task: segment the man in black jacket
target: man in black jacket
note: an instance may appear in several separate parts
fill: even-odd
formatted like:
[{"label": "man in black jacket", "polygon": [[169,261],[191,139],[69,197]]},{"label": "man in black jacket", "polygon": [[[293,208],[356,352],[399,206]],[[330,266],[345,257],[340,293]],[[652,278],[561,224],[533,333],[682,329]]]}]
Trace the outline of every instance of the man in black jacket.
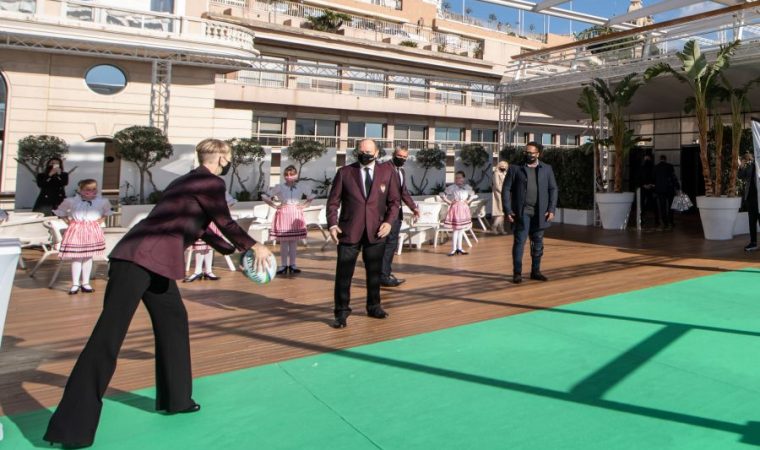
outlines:
[{"label": "man in black jacket", "polygon": [[748,213],[749,224],[750,242],[744,249],[746,251],[753,251],[757,250],[757,226],[759,218],[758,197],[755,161],[751,153],[748,152],[743,155],[738,175],[744,182],[743,200],[745,203]]},{"label": "man in black jacket", "polygon": [[[676,191],[680,190],[680,185],[675,173],[673,165],[669,164],[665,155],[660,155],[660,162],[654,167],[655,189],[655,193],[659,217],[665,230],[672,230],[673,226],[673,212],[671,208]],[[659,231],[664,228],[657,227]]]},{"label": "man in black jacket", "polygon": [[531,268],[530,279],[548,281],[540,270],[540,264],[543,253],[543,240],[544,230],[549,227],[554,217],[558,195],[558,190],[554,174],[551,166],[539,161],[541,145],[535,142],[529,142],[526,146],[526,163],[509,167],[502,190],[502,200],[505,217],[514,225],[514,236],[512,252],[513,262],[513,283],[522,283],[522,260],[525,241],[530,238]]}]

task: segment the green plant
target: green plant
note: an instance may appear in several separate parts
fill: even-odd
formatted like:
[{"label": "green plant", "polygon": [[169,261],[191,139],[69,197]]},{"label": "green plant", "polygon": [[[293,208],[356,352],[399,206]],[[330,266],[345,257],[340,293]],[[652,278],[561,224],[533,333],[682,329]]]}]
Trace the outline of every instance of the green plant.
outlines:
[{"label": "green plant", "polygon": [[147,202],[149,204],[156,204],[162,199],[163,195],[163,191],[155,190],[148,195]]},{"label": "green plant", "polygon": [[69,147],[63,139],[54,136],[46,135],[29,135],[18,141],[18,154],[16,161],[28,170],[35,176],[43,171],[47,162],[52,158],[61,158],[69,152]]},{"label": "green plant", "polygon": [[[480,144],[465,144],[460,151],[460,158],[463,165],[472,169],[471,175],[468,182],[477,193],[478,191],[478,187],[483,180],[489,174],[490,164],[492,158],[488,151]],[[476,171],[480,168],[480,174],[476,179]]]},{"label": "green plant", "polygon": [[[748,94],[753,85],[760,82],[760,77],[750,80],[741,87],[735,88],[726,77],[724,73],[720,73],[721,84],[717,87],[717,95],[723,100],[729,102],[731,113],[731,150],[729,163],[730,167],[728,182],[728,190],[724,193],[729,196],[737,196],[738,161],[740,153],[744,120],[743,115],[744,112],[751,110]],[[716,132],[716,142],[722,142],[717,137],[717,127],[718,123],[714,121]],[[717,193],[722,193],[722,190],[716,186]],[[716,173],[720,173],[719,165],[716,169]],[[716,162],[722,159],[716,156]],[[716,185],[720,180],[720,178],[716,178]]]},{"label": "green plant", "polygon": [[641,85],[640,81],[636,79],[636,74],[632,73],[623,78],[613,89],[603,80],[599,78],[594,79],[591,86],[607,108],[606,116],[611,129],[611,141],[615,150],[614,173],[614,192],[621,193],[623,188],[623,167],[625,157],[633,140],[626,140],[626,136],[632,137],[632,133],[628,134],[628,130],[625,121],[625,110],[630,104],[636,92]]},{"label": "green plant", "polygon": [[694,40],[690,40],[684,46],[683,50],[676,54],[682,65],[680,70],[676,70],[666,63],[660,62],[650,67],[645,71],[644,78],[648,81],[664,73],[669,73],[681,82],[690,85],[693,95],[685,100],[685,110],[692,109],[695,113],[699,134],[700,158],[702,165],[705,188],[705,195],[709,197],[719,195],[715,190],[710,168],[708,149],[709,111],[708,96],[714,90],[717,83],[719,74],[729,66],[730,60],[739,44],[738,40],[726,45],[721,45],[713,62],[708,64],[706,56],[701,53],[698,43]]},{"label": "green plant", "polygon": [[116,147],[116,153],[122,159],[136,164],[140,175],[139,198],[141,203],[145,202],[144,189],[144,182],[146,174],[154,191],[158,190],[154,182],[150,169],[162,160],[171,157],[174,149],[162,131],[156,127],[142,126],[133,126],[115,133],[113,141]]},{"label": "green plant", "polygon": [[424,169],[423,175],[418,185],[415,181],[413,174],[410,179],[415,195],[424,195],[429,182],[427,179],[428,170],[433,169],[441,170],[445,167],[446,153],[438,148],[432,147],[419,150],[414,156],[413,161],[416,165]]},{"label": "green plant", "polygon": [[[609,41],[591,44],[586,47],[592,54],[598,55],[604,59],[627,59],[633,57],[633,51],[635,44],[640,40],[635,36],[628,36]],[[615,33],[612,28],[602,25],[594,25],[575,34],[576,40],[583,40]]]},{"label": "green plant", "polygon": [[324,175],[322,179],[312,179],[310,178],[306,179],[316,183],[315,187],[312,189],[312,193],[318,198],[325,198],[327,197],[331,187],[333,179],[324,172]]},{"label": "green plant", "polygon": [[[237,179],[240,186],[244,192],[248,192],[244,183],[249,178],[241,179],[240,170],[242,166],[253,164],[258,161],[258,180],[253,192],[256,193],[263,191],[264,183],[263,167],[265,162],[266,152],[256,139],[250,138],[234,138],[227,141],[230,145],[231,149],[231,168],[232,176]],[[232,193],[233,183],[230,183],[229,192]]]},{"label": "green plant", "polygon": [[494,23],[492,22],[497,22],[498,19],[496,14],[492,13],[491,12],[488,16],[488,21]]},{"label": "green plant", "polygon": [[289,158],[295,161],[299,164],[297,173],[302,174],[303,166],[307,163],[324,155],[327,151],[325,145],[315,140],[300,140],[292,143],[287,149],[287,154]]},{"label": "green plant", "polygon": [[251,192],[247,191],[248,190],[245,190],[241,191],[237,191],[235,195],[235,199],[240,202],[244,202],[253,200],[252,199],[252,197]]},{"label": "green plant", "polygon": [[335,33],[343,26],[344,22],[352,20],[351,16],[344,13],[340,13],[329,10],[325,10],[321,16],[308,16],[307,19],[312,29],[319,31]]},{"label": "green plant", "polygon": [[576,104],[581,110],[589,116],[589,120],[592,133],[591,147],[593,148],[594,156],[594,162],[595,184],[597,192],[602,190],[602,183],[601,160],[599,150],[599,130],[597,126],[600,119],[599,110],[599,99],[591,86],[584,86]]},{"label": "green plant", "polygon": [[[730,186],[731,179],[736,177],[738,170],[738,160],[736,171],[732,166],[732,152],[721,152],[721,157],[720,172],[717,171],[717,153],[718,138],[715,126],[708,133],[708,150],[711,155],[712,170],[715,170],[716,176],[719,172],[723,186]],[[744,129],[740,123],[739,132],[739,147],[737,150],[737,155],[741,155],[747,152],[753,153],[753,142],[751,129]],[[734,130],[733,126],[723,125],[722,149],[731,148],[734,142],[733,138]],[[735,195],[742,196],[744,186],[742,180],[736,178]]]},{"label": "green plant", "polygon": [[418,46],[418,43],[414,41],[410,40],[404,40],[399,43],[400,46],[415,48],[419,47]]}]

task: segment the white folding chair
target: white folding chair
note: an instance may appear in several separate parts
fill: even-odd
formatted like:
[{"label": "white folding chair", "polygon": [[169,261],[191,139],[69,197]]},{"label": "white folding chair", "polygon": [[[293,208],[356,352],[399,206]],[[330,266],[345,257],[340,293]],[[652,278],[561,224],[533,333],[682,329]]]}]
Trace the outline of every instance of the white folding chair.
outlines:
[{"label": "white folding chair", "polygon": [[[58,219],[49,219],[42,222],[42,226],[47,230],[49,237],[49,244],[42,246],[43,250],[43,254],[32,270],[30,271],[29,276],[33,278],[37,271],[48,258],[59,253],[60,246],[62,239],[62,230],[67,228],[67,224],[62,220]],[[56,271],[56,276],[60,269],[59,267]]]}]

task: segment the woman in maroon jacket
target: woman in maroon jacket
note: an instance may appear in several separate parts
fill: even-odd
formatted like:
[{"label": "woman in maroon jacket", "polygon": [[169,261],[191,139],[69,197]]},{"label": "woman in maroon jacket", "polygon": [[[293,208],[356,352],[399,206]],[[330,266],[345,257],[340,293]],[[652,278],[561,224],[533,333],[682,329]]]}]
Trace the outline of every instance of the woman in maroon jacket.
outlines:
[{"label": "woman in maroon jacket", "polygon": [[[207,139],[198,144],[196,151],[201,166],[174,181],[167,187],[161,200],[146,218],[130,230],[116,246],[110,255],[109,278],[105,293],[103,310],[90,338],[75,365],[66,386],[61,402],[51,419],[44,439],[52,443],[61,443],[66,447],[86,447],[93,443],[102,405],[102,398],[115,369],[117,356],[137,306],[142,298],[151,318],[155,334],[156,384],[156,409],[170,413],[187,413],[199,411],[200,406],[192,400],[192,382],[187,314],[175,281],[184,277],[184,250],[200,237],[223,254],[254,248],[257,266],[265,266],[270,253],[266,247],[254,241],[231,217],[225,198],[225,185],[221,177],[229,170],[230,146],[222,140]],[[206,231],[212,221],[234,247],[220,237]]]}]

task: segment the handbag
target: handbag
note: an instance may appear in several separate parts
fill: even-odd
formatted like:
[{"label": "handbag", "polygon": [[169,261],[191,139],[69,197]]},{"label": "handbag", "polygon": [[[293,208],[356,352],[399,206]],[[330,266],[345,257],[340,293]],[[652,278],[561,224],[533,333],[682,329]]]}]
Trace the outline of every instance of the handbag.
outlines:
[{"label": "handbag", "polygon": [[672,204],[670,208],[678,212],[684,212],[688,210],[694,206],[688,195],[680,191],[675,195]]}]

